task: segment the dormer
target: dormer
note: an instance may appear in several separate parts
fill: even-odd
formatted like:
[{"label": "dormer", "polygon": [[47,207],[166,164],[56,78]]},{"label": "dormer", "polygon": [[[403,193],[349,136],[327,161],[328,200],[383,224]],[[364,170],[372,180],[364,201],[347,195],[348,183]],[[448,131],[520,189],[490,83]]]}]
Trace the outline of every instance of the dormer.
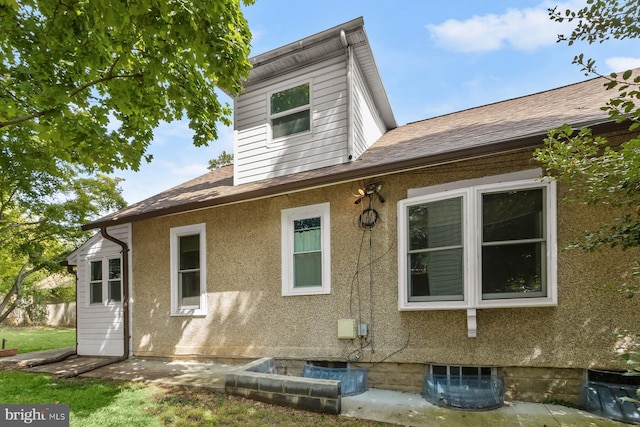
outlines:
[{"label": "dormer", "polygon": [[338,26],[252,58],[253,67],[242,94],[234,100],[234,184],[236,185],[354,161],[385,132],[397,126],[367,39],[362,18],[358,18]]}]

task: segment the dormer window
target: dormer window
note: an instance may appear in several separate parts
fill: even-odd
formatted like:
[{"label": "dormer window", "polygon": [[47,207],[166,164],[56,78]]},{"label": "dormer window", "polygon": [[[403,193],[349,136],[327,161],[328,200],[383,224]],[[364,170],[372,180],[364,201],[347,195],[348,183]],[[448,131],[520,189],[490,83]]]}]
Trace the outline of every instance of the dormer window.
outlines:
[{"label": "dormer window", "polygon": [[269,98],[270,110],[271,138],[276,139],[287,136],[310,131],[311,127],[310,112],[310,84],[306,83],[301,85],[272,93]]}]

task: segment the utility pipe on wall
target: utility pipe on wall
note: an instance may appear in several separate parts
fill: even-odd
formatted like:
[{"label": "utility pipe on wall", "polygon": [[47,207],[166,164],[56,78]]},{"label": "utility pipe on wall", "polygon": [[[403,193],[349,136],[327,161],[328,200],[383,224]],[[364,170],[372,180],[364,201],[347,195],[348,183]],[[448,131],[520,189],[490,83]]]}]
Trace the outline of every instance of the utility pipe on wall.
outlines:
[{"label": "utility pipe on wall", "polygon": [[340,36],[341,45],[345,48],[347,58],[346,62],[347,72],[346,76],[347,90],[346,88],[347,94],[346,96],[347,100],[347,150],[348,160],[352,160],[354,153],[354,141],[353,116],[354,112],[353,99],[353,56],[352,47],[349,45],[345,31],[341,29]]}]

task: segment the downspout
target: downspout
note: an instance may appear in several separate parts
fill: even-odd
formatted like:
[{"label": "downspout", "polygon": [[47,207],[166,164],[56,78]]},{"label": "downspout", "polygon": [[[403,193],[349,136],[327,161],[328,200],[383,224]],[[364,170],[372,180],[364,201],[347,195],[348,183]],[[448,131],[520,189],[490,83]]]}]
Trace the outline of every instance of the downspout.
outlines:
[{"label": "downspout", "polygon": [[352,48],[349,44],[344,30],[341,30],[340,35],[340,40],[342,45],[346,51],[347,72],[346,76],[347,90],[347,129],[347,152],[349,161],[353,160],[354,154],[354,141],[353,118],[353,55]]},{"label": "downspout", "polygon": [[105,226],[100,229],[102,237],[122,247],[122,288],[123,329],[123,355],[115,359],[109,359],[76,369],[68,371],[58,377],[65,378],[74,377],[97,369],[109,365],[121,362],[128,359],[130,350],[129,339],[130,332],[129,327],[129,275],[128,277],[129,265],[128,258],[129,250],[128,245],[124,242],[108,234]]}]

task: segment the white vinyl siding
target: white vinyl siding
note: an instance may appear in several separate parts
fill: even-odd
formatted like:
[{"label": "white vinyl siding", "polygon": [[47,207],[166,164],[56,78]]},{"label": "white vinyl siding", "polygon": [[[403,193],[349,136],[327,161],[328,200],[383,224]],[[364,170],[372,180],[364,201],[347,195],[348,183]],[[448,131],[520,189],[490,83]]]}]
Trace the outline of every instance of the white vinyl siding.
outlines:
[{"label": "white vinyl siding", "polygon": [[[255,85],[248,88],[246,93],[235,100],[235,108],[234,184],[240,184],[338,164],[348,161],[347,139],[348,129],[347,112],[346,69],[343,57],[338,57],[296,71],[269,82]],[[290,135],[273,140],[269,139],[269,124],[268,111],[270,94],[309,82],[310,86],[311,120],[311,132]]]},{"label": "white vinyl siding", "polygon": [[[75,256],[78,280],[77,289],[77,351],[80,356],[121,356],[123,352],[123,315],[121,302],[108,301],[113,294],[109,295],[109,285],[115,286],[116,279],[109,280],[107,268],[109,259],[120,259],[122,269],[122,247],[104,238],[98,233],[79,248]],[[100,261],[102,265],[102,303],[90,304],[90,265],[91,261]],[[130,224],[125,224],[108,228],[107,230],[110,235],[130,245],[130,239],[131,231]],[[129,262],[131,259],[131,251],[129,251]]]},{"label": "white vinyl siding", "polygon": [[372,98],[364,80],[364,77],[356,62],[354,62],[354,68],[352,72],[353,80],[352,91],[353,101],[353,115],[352,119],[353,123],[353,160],[357,159],[367,149],[381,136],[384,134],[385,130],[382,120],[376,109]]}]

